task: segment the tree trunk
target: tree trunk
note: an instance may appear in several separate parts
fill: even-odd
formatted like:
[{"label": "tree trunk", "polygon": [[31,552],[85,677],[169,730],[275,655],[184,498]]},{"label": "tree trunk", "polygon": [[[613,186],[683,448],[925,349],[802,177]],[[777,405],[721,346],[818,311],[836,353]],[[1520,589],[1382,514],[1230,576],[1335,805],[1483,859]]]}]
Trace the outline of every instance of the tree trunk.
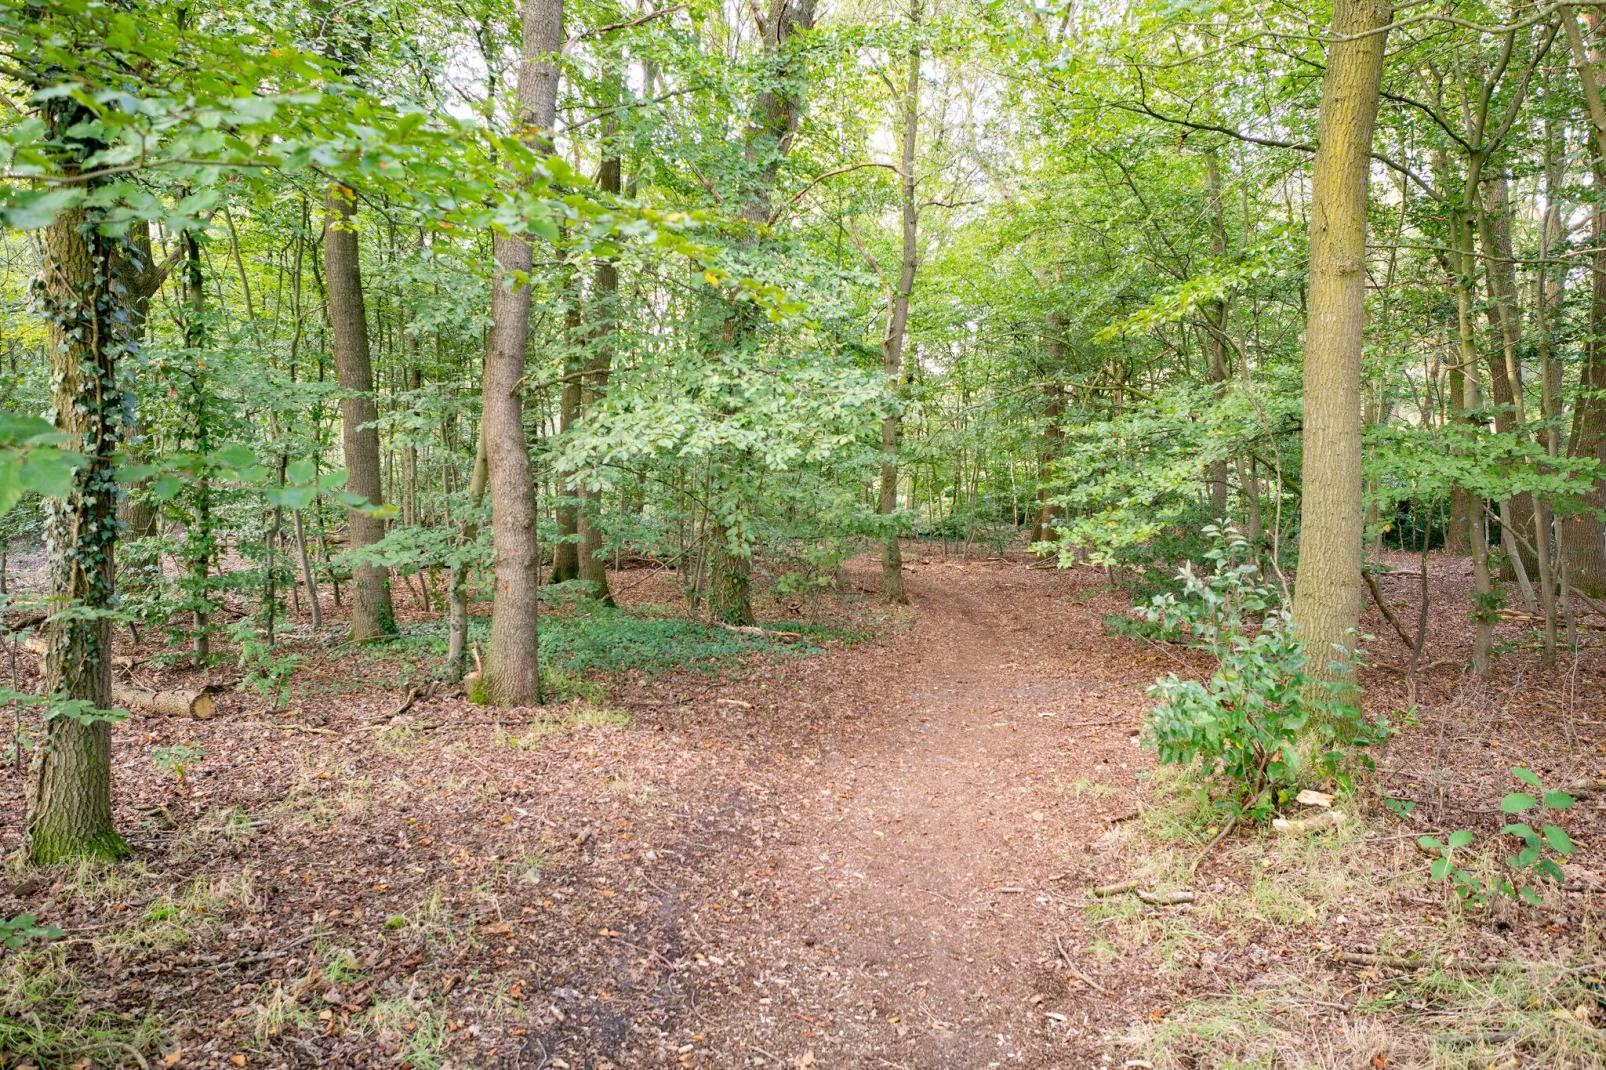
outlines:
[{"label": "tree trunk", "polygon": [[[1606,597],[1606,533],[1598,511],[1606,507],[1606,206],[1596,206],[1592,213],[1593,230],[1592,291],[1589,333],[1567,447],[1569,457],[1594,457],[1602,463],[1602,471],[1589,494],[1567,504],[1559,524],[1560,550],[1571,585],[1592,597]],[[1597,57],[1587,53],[1577,21],[1570,9],[1563,6],[1561,14],[1572,50],[1592,125],[1596,187],[1606,183],[1606,107],[1602,101],[1595,72]]]},{"label": "tree trunk", "polygon": [[[813,27],[816,0],[770,0],[764,15],[758,18],[768,72],[765,88],[756,94],[744,152],[750,175],[742,194],[742,217],[750,223],[767,226],[775,177],[782,159],[788,154],[801,114],[801,92],[796,90],[806,72],[800,68],[803,59],[785,47],[794,35]],[[742,529],[710,517],[705,556],[710,610],[717,621],[749,626],[755,619],[751,603],[751,548]],[[720,335],[722,344],[733,353],[741,349],[744,337],[753,329],[748,313],[751,306],[733,305],[728,308]],[[740,477],[715,476],[709,499],[712,507],[728,514],[742,510]],[[742,468],[747,460],[739,453],[716,461],[714,467],[722,470]]]},{"label": "tree trunk", "polygon": [[[582,420],[593,420],[607,392],[619,314],[618,269],[614,259],[603,256],[596,266],[592,291],[590,343],[592,349],[585,363],[581,400]],[[577,519],[579,542],[578,564],[580,579],[588,585],[591,595],[606,606],[614,604],[608,585],[601,526],[601,491],[588,483],[581,488],[582,503]],[[602,107],[609,108],[602,123],[601,136],[604,152],[597,177],[597,186],[603,193],[616,196],[622,192],[622,163],[618,143],[617,107],[623,95],[622,73],[615,62],[610,62],[602,87]]]},{"label": "tree trunk", "polygon": [[471,568],[461,557],[478,537],[478,526],[475,517],[483,501],[487,478],[486,441],[482,431],[478,438],[475,460],[468,489],[469,501],[468,513],[460,529],[457,544],[458,558],[452,562],[449,583],[449,628],[446,676],[451,684],[462,680],[467,671],[468,629],[468,581]]},{"label": "tree trunk", "polygon": [[1370,151],[1378,105],[1386,32],[1377,32],[1392,20],[1388,0],[1336,0],[1331,27],[1333,35],[1347,37],[1330,45],[1319,116],[1318,143],[1312,178],[1309,285],[1304,368],[1303,489],[1299,564],[1293,610],[1316,678],[1332,678],[1331,661],[1347,662],[1362,604],[1361,369],[1366,279],[1365,249]]},{"label": "tree trunk", "polygon": [[1064,372],[1064,322],[1060,316],[1050,313],[1045,316],[1045,350],[1049,366],[1045,369],[1042,390],[1046,397],[1044,408],[1044,424],[1038,459],[1037,509],[1030,541],[1034,543],[1055,541],[1054,521],[1058,518],[1058,508],[1050,500],[1049,486],[1053,477],[1053,465],[1057,458],[1063,433],[1060,422],[1064,412],[1064,391],[1059,378]]},{"label": "tree trunk", "polygon": [[[337,377],[342,392],[341,403],[343,451],[347,474],[346,489],[376,507],[383,504],[382,475],[373,380],[352,191],[332,183],[326,197],[327,216],[323,235],[328,307]],[[380,640],[396,634],[388,568],[361,563],[352,569],[353,587],[351,640],[361,642]],[[353,507],[347,511],[352,550],[378,543],[385,535],[385,521]]]},{"label": "tree trunk", "polygon": [[[128,343],[125,274],[128,264],[119,240],[101,235],[82,207],[62,212],[46,230],[38,301],[47,321],[55,426],[87,460],[76,472],[66,498],[47,502],[49,596],[58,613],[45,624],[44,692],[54,700],[85,703],[88,709],[56,709],[48,719],[26,822],[29,860],[40,865],[87,857],[114,859],[129,854],[113,825],[111,809],[111,724],[101,712],[110,705],[111,619],[103,614],[114,601],[117,491],[114,459],[123,418],[116,359]],[[70,99],[58,98],[43,106],[48,135],[78,150],[80,160],[98,147],[76,140],[69,131],[92,117]]]},{"label": "tree trunk", "polygon": [[883,420],[881,442],[882,452],[878,509],[885,525],[881,557],[884,601],[907,605],[898,533],[891,519],[896,512],[898,475],[897,456],[900,427],[898,407],[902,373],[902,353],[906,335],[910,301],[918,263],[916,185],[914,172],[919,119],[921,47],[920,42],[921,0],[910,0],[909,19],[908,73],[902,101],[901,176],[902,202],[901,209],[902,251],[897,290],[888,296],[888,321],[882,347],[883,367],[889,398],[889,411]]},{"label": "tree trunk", "polygon": [[[483,387],[483,433],[486,444],[488,489],[491,495],[494,585],[490,648],[476,692],[482,699],[500,705],[521,706],[539,703],[538,612],[540,565],[536,534],[537,514],[531,464],[523,426],[522,387],[532,299],[527,279],[533,263],[530,244],[520,235],[498,234],[492,240],[497,269],[492,292],[492,329]],[[556,59],[563,44],[563,0],[525,0],[522,16],[522,53],[517,85],[519,135],[539,150],[550,151],[559,75]]]},{"label": "tree trunk", "polygon": [[[577,276],[571,268],[565,268],[564,292],[567,302],[564,318],[564,343],[567,354],[564,363],[565,375],[559,399],[559,435],[569,435],[580,417],[584,374],[584,360],[576,354],[580,345],[581,301]],[[578,486],[570,473],[558,473],[555,509],[558,537],[553,549],[553,567],[550,581],[556,584],[580,579],[579,552]]]},{"label": "tree trunk", "polygon": [[[1509,181],[1502,174],[1489,182],[1485,210],[1479,214],[1479,237],[1485,253],[1489,327],[1497,344],[1489,349],[1487,361],[1491,390],[1496,403],[1495,424],[1496,432],[1522,431],[1526,426],[1520,351],[1521,342],[1520,301],[1516,285],[1510,233]],[[1528,538],[1534,530],[1535,502],[1529,493],[1515,494],[1504,506],[1516,531]],[[1530,577],[1548,570],[1525,545],[1517,543],[1522,566]],[[1515,562],[1508,562],[1501,571],[1504,578],[1516,578]]]},{"label": "tree trunk", "polygon": [[[1224,397],[1227,377],[1226,354],[1226,325],[1228,310],[1226,299],[1222,298],[1209,303],[1206,312],[1208,326],[1206,342],[1209,381],[1214,385],[1214,395],[1219,402]],[[1211,253],[1219,261],[1227,255],[1227,241],[1221,197],[1221,179],[1217,153],[1212,149],[1206,153],[1207,190],[1211,215]],[[1218,525],[1228,519],[1229,497],[1229,465],[1226,456],[1210,461],[1207,473],[1211,517]]]}]

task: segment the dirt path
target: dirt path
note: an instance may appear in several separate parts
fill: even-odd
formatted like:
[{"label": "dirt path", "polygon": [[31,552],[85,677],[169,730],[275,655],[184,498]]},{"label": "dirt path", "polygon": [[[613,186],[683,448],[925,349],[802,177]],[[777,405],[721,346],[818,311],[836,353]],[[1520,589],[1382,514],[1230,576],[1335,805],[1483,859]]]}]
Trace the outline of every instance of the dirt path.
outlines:
[{"label": "dirt path", "polygon": [[[1134,807],[1135,778],[1145,756],[1133,743],[1144,691],[1157,669],[1130,641],[1105,639],[1099,617],[1120,609],[1125,600],[1089,591],[1102,578],[1092,571],[1058,573],[999,563],[948,564],[939,558],[910,568],[911,619],[908,633],[889,645],[849,652],[807,667],[811,693],[774,711],[779,721],[809,710],[819,734],[801,760],[771,763],[762,790],[769,814],[749,813],[752,828],[778,818],[778,832],[757,855],[739,851],[720,860],[713,883],[736,888],[761,873],[755,908],[721,931],[721,957],[742,962],[742,981],[698,1007],[691,1025],[705,1037],[718,1065],[753,1065],[752,1056],[774,1063],[873,1067],[1098,1066],[1094,1039],[1144,998],[1126,979],[1100,984],[1077,904],[1098,872],[1097,840]],[[1055,936],[1087,979],[1119,996],[1093,991],[1059,962]],[[774,737],[762,731],[749,745],[760,753]]]},{"label": "dirt path", "polygon": [[[26,874],[0,885],[0,918],[30,912],[73,937],[27,967],[49,1025],[29,1050],[35,1066],[101,1041],[71,1039],[92,1014],[149,1025],[140,1043],[170,1067],[300,1067],[392,1063],[436,1070],[777,1066],[945,1068],[1110,1066],[1100,1042],[1161,999],[1113,954],[1101,958],[1079,902],[1089,883],[1124,876],[1101,867],[1100,838],[1135,807],[1135,777],[1146,757],[1131,741],[1159,657],[1104,633],[1100,617],[1126,607],[1097,572],[912,557],[907,627],[875,641],[825,654],[748,663],[735,679],[694,675],[639,679],[608,698],[631,715],[580,706],[491,712],[446,694],[394,715],[406,678],[399,651],[309,650],[293,710],[269,715],[252,696],[228,694],[211,722],[141,719],[115,734],[117,818],[138,858],[113,872]],[[161,762],[179,746],[198,759],[179,785]],[[22,780],[6,773],[0,810],[21,813]],[[874,562],[862,558],[847,573],[865,591],[878,584]],[[17,844],[20,828],[0,825],[0,848]],[[1056,935],[1084,979],[1059,962]]]}]

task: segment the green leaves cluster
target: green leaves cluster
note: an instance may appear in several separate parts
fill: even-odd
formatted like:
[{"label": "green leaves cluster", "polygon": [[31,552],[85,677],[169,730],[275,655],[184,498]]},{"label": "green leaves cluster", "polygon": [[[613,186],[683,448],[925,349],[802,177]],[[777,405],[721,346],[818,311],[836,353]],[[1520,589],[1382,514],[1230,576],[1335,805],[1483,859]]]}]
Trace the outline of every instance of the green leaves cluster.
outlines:
[{"label": "green leaves cluster", "polygon": [[1457,854],[1472,846],[1476,836],[1468,829],[1456,830],[1444,842],[1432,836],[1420,836],[1417,843],[1425,850],[1439,853],[1429,869],[1433,880],[1450,882],[1461,899],[1483,906],[1501,895],[1514,896],[1537,907],[1542,901],[1539,887],[1543,881],[1563,882],[1563,865],[1576,847],[1566,830],[1551,820],[1552,813],[1572,808],[1576,800],[1566,792],[1544,788],[1538,775],[1528,768],[1515,767],[1510,773],[1532,791],[1510,791],[1498,806],[1502,814],[1514,816],[1536,811],[1531,820],[1510,822],[1485,844],[1485,848],[1505,835],[1515,838],[1521,846],[1504,860],[1511,876],[1500,874],[1487,881],[1469,866],[1460,864]]},{"label": "green leaves cluster", "polygon": [[1206,528],[1215,546],[1206,556],[1211,571],[1202,575],[1188,564],[1177,574],[1183,593],[1155,595],[1145,615],[1161,627],[1162,636],[1211,653],[1217,665],[1208,682],[1179,678],[1174,672],[1156,681],[1147,693],[1159,703],[1150,711],[1146,732],[1162,763],[1186,766],[1223,788],[1222,805],[1233,814],[1263,821],[1297,794],[1301,778],[1313,773],[1345,783],[1344,758],[1351,748],[1379,741],[1387,731],[1386,723],[1370,723],[1359,709],[1345,701],[1346,684],[1319,684],[1306,673],[1307,656],[1288,613],[1277,604],[1276,593],[1260,581],[1246,542],[1231,529]]}]

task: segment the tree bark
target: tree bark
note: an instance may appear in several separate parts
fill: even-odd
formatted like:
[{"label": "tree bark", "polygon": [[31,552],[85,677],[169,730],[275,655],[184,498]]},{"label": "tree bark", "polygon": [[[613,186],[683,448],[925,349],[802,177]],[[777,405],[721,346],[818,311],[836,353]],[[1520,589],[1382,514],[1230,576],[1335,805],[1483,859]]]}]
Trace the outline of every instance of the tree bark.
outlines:
[{"label": "tree bark", "polygon": [[1044,426],[1039,448],[1037,508],[1030,540],[1034,543],[1055,541],[1054,521],[1058,518],[1058,507],[1051,502],[1049,488],[1063,435],[1060,420],[1064,413],[1064,390],[1059,378],[1064,372],[1064,320],[1056,314],[1050,313],[1045,316],[1045,332],[1044,343],[1048,366],[1044,371],[1042,391],[1046,397],[1044,408]]},{"label": "tree bark", "polygon": [[[111,607],[115,588],[114,555],[118,532],[115,460],[123,417],[116,358],[133,341],[126,304],[128,262],[120,241],[100,234],[83,207],[62,212],[46,230],[38,299],[47,322],[55,426],[87,460],[76,472],[66,498],[47,502],[49,596],[58,611],[45,625],[44,692],[53,699],[88,703],[90,711],[54,709],[48,718],[26,821],[29,860],[40,866],[85,857],[116,859],[129,853],[115,829],[111,811],[111,723],[93,712],[110,706],[111,619],[100,614]],[[77,148],[80,160],[99,147],[75,139],[70,130],[91,116],[77,103],[60,97],[42,108],[49,135]]]},{"label": "tree bark", "polygon": [[[1606,245],[1606,207],[1596,206],[1592,212],[1594,256],[1592,262],[1592,293],[1589,335],[1580,374],[1579,390],[1566,450],[1569,457],[1593,457],[1600,460],[1606,472]],[[1589,494],[1569,503],[1558,524],[1561,555],[1570,584],[1591,597],[1606,597],[1606,533],[1599,511],[1606,507],[1606,475],[1600,476]],[[1606,182],[1606,113],[1595,72],[1598,57],[1587,52],[1577,20],[1570,8],[1562,7],[1561,13],[1591,121],[1596,187]]]},{"label": "tree bark", "polygon": [[[326,219],[323,237],[328,310],[338,382],[342,392],[341,405],[343,452],[347,473],[346,490],[364,497],[372,507],[383,505],[382,473],[373,378],[352,191],[332,183],[326,195]],[[364,563],[353,567],[351,640],[370,643],[396,634],[388,568]],[[378,543],[385,535],[385,521],[353,507],[347,511],[352,550]]]},{"label": "tree bark", "polygon": [[1345,38],[1330,45],[1324,79],[1312,182],[1309,285],[1304,367],[1303,482],[1300,551],[1293,611],[1310,659],[1310,673],[1319,679],[1333,677],[1332,663],[1347,664],[1362,604],[1361,369],[1365,300],[1365,248],[1371,142],[1378,108],[1386,32],[1378,32],[1392,20],[1388,0],[1336,0],[1331,28],[1334,35]]},{"label": "tree bark", "polygon": [[[743,147],[750,174],[741,195],[743,220],[767,226],[775,178],[801,117],[801,98],[786,87],[801,79],[801,72],[793,67],[803,59],[788,52],[787,45],[797,33],[813,27],[816,0],[770,0],[764,14],[758,18],[765,61],[769,69],[764,88],[755,95],[753,114]],[[734,526],[726,517],[742,510],[741,489],[721,475],[714,478],[710,496],[711,514],[708,523],[706,561],[709,611],[714,619],[726,624],[751,625],[756,620],[751,603],[751,548],[739,524]],[[726,309],[724,325],[719,333],[721,344],[733,352],[740,350],[744,338],[751,329],[746,306],[733,305]],[[712,467],[722,472],[746,463],[740,455],[716,461]]]},{"label": "tree bark", "polygon": [[[590,344],[592,348],[585,363],[580,407],[583,421],[597,418],[597,411],[606,396],[619,317],[619,279],[617,263],[610,257],[602,257],[596,265],[592,288]],[[591,595],[606,606],[614,604],[608,585],[601,524],[601,492],[588,481],[580,488],[582,501],[576,525],[579,538],[578,577],[587,584]],[[617,196],[622,192],[622,162],[618,140],[617,107],[623,95],[623,77],[616,61],[610,61],[602,86],[602,106],[608,108],[601,129],[603,152],[597,177],[598,188],[605,194]]]},{"label": "tree bark", "polygon": [[[1226,353],[1226,324],[1228,309],[1226,298],[1211,301],[1206,309],[1208,373],[1217,401],[1224,398],[1227,378]],[[1219,261],[1227,255],[1227,241],[1221,194],[1221,182],[1218,155],[1213,148],[1206,153],[1206,174],[1211,222],[1211,254]],[[1210,462],[1207,474],[1211,517],[1218,524],[1227,521],[1230,495],[1228,458],[1222,457]]]},{"label": "tree bark", "polygon": [[[490,648],[476,692],[481,699],[500,705],[521,706],[540,702],[538,639],[539,556],[536,535],[537,514],[532,469],[523,424],[522,390],[531,305],[528,277],[533,262],[530,244],[517,234],[498,234],[492,239],[496,270],[491,303],[492,329],[483,386],[483,426],[492,517],[494,587]],[[517,86],[519,136],[542,151],[550,151],[559,76],[557,58],[563,43],[563,0],[526,0],[522,14],[522,51]]]},{"label": "tree bark", "polygon": [[882,345],[883,367],[889,398],[889,411],[883,420],[881,440],[882,460],[877,510],[888,527],[884,532],[881,556],[884,601],[907,605],[898,532],[891,527],[897,504],[898,467],[897,456],[901,420],[895,407],[900,403],[903,348],[906,336],[910,301],[918,263],[918,212],[915,199],[916,185],[914,172],[919,119],[921,44],[919,36],[922,12],[921,0],[910,0],[909,23],[908,68],[902,103],[901,170],[901,261],[897,289],[889,295],[887,326]]}]

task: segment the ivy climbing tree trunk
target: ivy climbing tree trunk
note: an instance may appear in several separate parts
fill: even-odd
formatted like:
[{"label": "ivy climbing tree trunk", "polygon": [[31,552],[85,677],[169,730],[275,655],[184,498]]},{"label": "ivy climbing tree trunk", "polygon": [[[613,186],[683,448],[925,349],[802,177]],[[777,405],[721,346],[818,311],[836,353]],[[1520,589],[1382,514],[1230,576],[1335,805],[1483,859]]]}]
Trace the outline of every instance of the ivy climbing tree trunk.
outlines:
[{"label": "ivy climbing tree trunk", "polygon": [[911,0],[909,8],[908,72],[902,98],[901,149],[901,258],[896,290],[889,295],[888,322],[882,346],[883,368],[891,407],[883,420],[881,442],[882,450],[878,510],[889,527],[884,533],[881,559],[883,575],[883,598],[890,603],[906,604],[908,599],[904,584],[900,544],[891,518],[896,511],[898,478],[897,452],[900,433],[900,418],[897,408],[901,399],[902,355],[906,336],[910,303],[918,262],[918,210],[915,198],[916,189],[915,168],[920,99],[921,25],[921,0]]},{"label": "ivy climbing tree trunk", "polygon": [[[331,183],[326,196],[327,217],[323,234],[328,313],[333,341],[333,355],[341,392],[342,440],[347,476],[346,490],[364,497],[373,507],[383,505],[383,484],[371,357],[359,259],[358,235],[354,224],[354,198],[351,190]],[[367,642],[383,639],[396,634],[388,568],[361,563],[353,568],[352,641]],[[385,521],[355,508],[348,510],[351,549],[359,549],[379,542],[385,535]]]},{"label": "ivy climbing tree trunk", "polygon": [[[534,705],[540,701],[538,630],[540,569],[534,480],[523,422],[523,386],[531,307],[529,279],[533,250],[523,235],[498,233],[492,238],[496,266],[491,301],[492,326],[483,385],[483,423],[492,518],[494,588],[490,646],[477,692],[485,701],[508,706]],[[543,151],[550,151],[559,73],[556,60],[563,43],[563,0],[525,0],[522,12],[522,50],[517,85],[516,129],[523,140]]]},{"label": "ivy climbing tree trunk", "polygon": [[[767,74],[756,97],[744,147],[748,176],[742,195],[742,219],[757,226],[768,225],[774,182],[782,160],[788,155],[801,115],[801,97],[794,87],[803,81],[805,58],[790,46],[796,35],[813,28],[816,0],[770,0],[762,15],[754,8]],[[746,464],[746,459],[739,455],[720,459],[713,467],[719,473],[713,481],[707,538],[707,594],[710,616],[719,622],[749,626],[756,621],[751,602],[751,547],[742,522],[741,477],[735,470]],[[747,306],[734,304],[726,309],[719,339],[724,348],[736,361],[754,327]]]},{"label": "ivy climbing tree trunk", "polygon": [[1293,610],[1317,678],[1331,678],[1333,657],[1351,646],[1362,603],[1361,363],[1366,289],[1365,250],[1370,152],[1378,106],[1387,26],[1392,18],[1389,0],[1336,0],[1330,28],[1336,40],[1329,46],[1318,121],[1318,144],[1312,176],[1309,275],[1304,367],[1303,486],[1299,564]]},{"label": "ivy climbing tree trunk", "polygon": [[[118,386],[117,357],[135,339],[124,276],[143,267],[129,262],[122,240],[101,235],[83,207],[63,211],[46,230],[42,270],[36,286],[37,304],[47,321],[55,426],[84,457],[65,498],[49,500],[47,519],[49,597],[53,615],[45,625],[44,689],[51,703],[26,820],[29,860],[40,865],[80,858],[120,858],[129,852],[114,827],[111,809],[111,724],[102,712],[110,705],[112,621],[103,613],[111,607],[115,584],[114,555],[119,527],[114,459],[123,419],[123,398]],[[72,129],[92,116],[70,98],[58,97],[42,108],[49,137],[63,140],[83,160],[99,146],[74,139]]]}]

